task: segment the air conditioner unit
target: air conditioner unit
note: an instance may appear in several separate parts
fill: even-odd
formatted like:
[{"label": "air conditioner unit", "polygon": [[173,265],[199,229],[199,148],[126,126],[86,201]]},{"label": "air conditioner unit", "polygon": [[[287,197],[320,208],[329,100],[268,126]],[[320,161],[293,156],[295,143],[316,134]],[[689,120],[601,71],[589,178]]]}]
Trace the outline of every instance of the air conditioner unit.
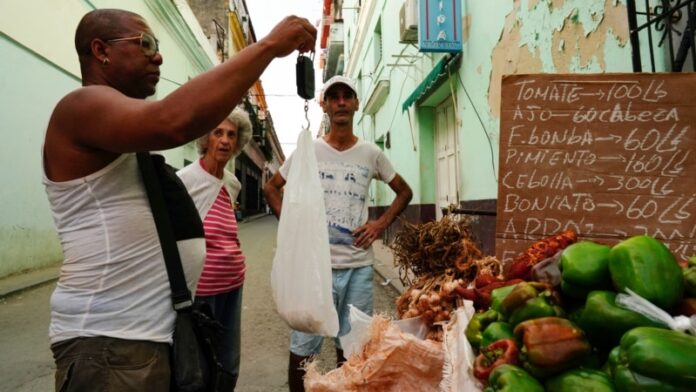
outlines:
[{"label": "air conditioner unit", "polygon": [[405,0],[400,10],[399,16],[400,36],[400,43],[410,43],[417,42],[418,38],[418,0]]}]

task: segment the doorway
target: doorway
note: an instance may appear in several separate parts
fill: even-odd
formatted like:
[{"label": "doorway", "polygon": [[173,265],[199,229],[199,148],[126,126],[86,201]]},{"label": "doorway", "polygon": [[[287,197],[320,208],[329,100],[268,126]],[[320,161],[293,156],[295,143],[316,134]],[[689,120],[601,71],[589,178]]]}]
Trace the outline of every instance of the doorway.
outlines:
[{"label": "doorway", "polygon": [[458,188],[458,177],[459,173],[458,166],[458,161],[459,147],[457,141],[457,128],[455,110],[452,99],[448,98],[435,108],[435,138],[436,160],[437,182],[437,194],[436,217],[439,220],[443,215],[443,209],[447,209],[452,204],[458,205],[459,201]]}]

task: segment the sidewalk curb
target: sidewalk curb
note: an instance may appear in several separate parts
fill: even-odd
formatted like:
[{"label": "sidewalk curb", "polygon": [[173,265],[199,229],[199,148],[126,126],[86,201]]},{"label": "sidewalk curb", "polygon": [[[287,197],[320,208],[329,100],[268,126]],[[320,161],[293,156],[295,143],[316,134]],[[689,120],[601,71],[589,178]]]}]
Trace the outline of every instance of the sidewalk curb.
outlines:
[{"label": "sidewalk curb", "polygon": [[[42,285],[56,281],[59,277],[61,264],[58,264],[48,267],[16,273],[4,277],[0,277],[0,298],[5,298]],[[266,214],[257,214],[246,218],[239,223],[251,222],[272,215]]]},{"label": "sidewalk curb", "polygon": [[254,215],[253,215],[246,217],[244,217],[241,221],[237,222],[241,224],[245,223],[249,223],[262,218],[269,216],[273,216],[272,214],[268,213],[262,213]]},{"label": "sidewalk curb", "polygon": [[0,278],[0,298],[4,298],[42,285],[56,281],[59,278],[60,264],[40,269],[23,272]]},{"label": "sidewalk curb", "polygon": [[395,290],[401,294],[406,290],[399,278],[399,273],[397,267],[394,266],[392,251],[380,241],[376,241],[373,245],[373,249],[375,257],[374,265],[374,269],[383,279],[383,284],[390,284]]},{"label": "sidewalk curb", "polygon": [[382,268],[378,267],[377,263],[375,263],[374,268],[375,272],[382,278],[381,284],[386,286],[388,284],[394,289],[401,294],[403,294],[403,286],[398,278],[392,278],[388,277],[388,273]]},{"label": "sidewalk curb", "polygon": [[[46,268],[23,272],[0,278],[0,298],[4,298],[41,285],[55,281],[58,279],[61,264],[57,264]],[[383,284],[390,284],[398,293],[403,293],[405,289],[399,278],[398,269],[393,266],[393,257],[390,249],[379,241],[372,246],[375,254],[374,270],[381,276]],[[272,215],[266,214],[259,214],[246,218],[242,223],[250,222]]]}]

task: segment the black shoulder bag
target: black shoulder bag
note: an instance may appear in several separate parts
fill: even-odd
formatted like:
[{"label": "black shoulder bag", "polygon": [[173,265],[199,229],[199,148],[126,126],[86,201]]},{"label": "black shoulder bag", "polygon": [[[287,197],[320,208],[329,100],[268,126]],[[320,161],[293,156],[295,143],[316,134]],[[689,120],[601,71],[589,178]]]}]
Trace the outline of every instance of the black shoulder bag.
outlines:
[{"label": "black shoulder bag", "polygon": [[[203,227],[194,205],[183,184],[170,166],[165,163],[163,156],[146,153],[137,153],[138,165],[142,175],[163,253],[172,293],[172,304],[177,313],[171,350],[170,365],[172,377],[170,390],[178,392],[228,391],[233,390],[234,378],[231,373],[225,371],[217,358],[217,350],[224,328],[214,317],[211,309],[207,303],[194,303],[187,287],[173,229],[182,229],[177,232],[185,238],[194,238],[190,235],[203,233]],[[192,208],[195,212],[193,221],[174,219],[170,217],[178,210]]]}]

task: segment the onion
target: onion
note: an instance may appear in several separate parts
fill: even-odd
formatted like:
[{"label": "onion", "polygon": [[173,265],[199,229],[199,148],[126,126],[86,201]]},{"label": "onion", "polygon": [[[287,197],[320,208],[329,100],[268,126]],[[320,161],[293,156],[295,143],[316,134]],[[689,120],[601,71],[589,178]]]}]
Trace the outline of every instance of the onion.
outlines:
[{"label": "onion", "polygon": [[421,294],[421,290],[419,289],[413,289],[411,292],[410,297],[412,302],[417,300],[418,298]]}]

